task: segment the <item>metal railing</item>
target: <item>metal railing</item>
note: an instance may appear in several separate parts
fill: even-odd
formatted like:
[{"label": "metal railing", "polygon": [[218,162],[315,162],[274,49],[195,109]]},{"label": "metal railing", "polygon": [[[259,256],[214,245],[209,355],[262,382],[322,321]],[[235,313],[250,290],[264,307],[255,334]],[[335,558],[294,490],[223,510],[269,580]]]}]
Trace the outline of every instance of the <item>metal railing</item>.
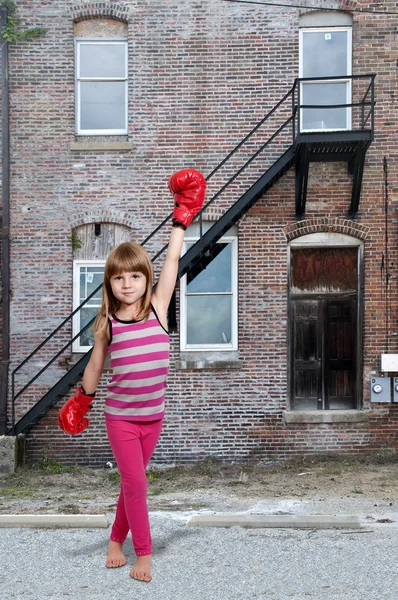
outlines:
[{"label": "metal railing", "polygon": [[[291,132],[282,139],[286,148],[296,143],[297,135],[301,132],[300,121],[301,110],[315,108],[325,110],[346,107],[361,107],[361,128],[364,129],[370,118],[372,133],[374,126],[374,75],[361,75],[341,78],[297,78],[292,86],[283,97],[261,120],[206,177],[207,182],[225,166],[238,151],[261,130],[262,126],[270,120],[283,106],[282,122],[257,149],[219,189],[204,206],[197,217],[199,221],[200,237],[203,233],[203,214],[215,201],[270,145],[276,139],[291,126]],[[370,78],[370,82],[361,101],[342,105],[300,105],[300,89],[302,82],[330,81],[339,79],[364,80]],[[12,411],[12,431],[15,427],[16,417],[15,411],[17,401],[48,368],[93,324],[95,317],[91,320],[75,335],[26,383],[16,392],[16,377],[23,367],[29,363],[43,347],[47,345],[102,288],[101,283],[81,304],[16,367],[11,375]],[[172,212],[144,239],[141,245],[145,246],[172,218]],[[155,255],[152,259],[153,263],[167,250],[167,243]],[[365,108],[369,106],[369,111],[365,119]],[[198,252],[201,247],[198,241]]]},{"label": "metal railing", "polygon": [[[321,131],[343,131],[364,130],[370,118],[371,121],[369,128],[373,135],[374,129],[375,85],[375,74],[365,74],[363,75],[354,75],[341,77],[337,76],[331,77],[309,77],[296,79],[295,84],[294,104],[297,108],[297,131],[300,133],[312,131],[302,127],[302,112],[306,110],[329,111],[327,110],[350,109],[352,117],[352,109],[359,108],[358,116],[344,128],[326,128]],[[335,104],[302,104],[303,85],[312,84],[320,83],[327,84],[340,83],[349,81],[350,89],[351,102]],[[366,82],[369,82],[367,87],[363,88],[360,83],[364,83],[366,87]],[[368,107],[368,112],[365,119],[365,111]],[[314,128],[313,130],[320,131]]]}]

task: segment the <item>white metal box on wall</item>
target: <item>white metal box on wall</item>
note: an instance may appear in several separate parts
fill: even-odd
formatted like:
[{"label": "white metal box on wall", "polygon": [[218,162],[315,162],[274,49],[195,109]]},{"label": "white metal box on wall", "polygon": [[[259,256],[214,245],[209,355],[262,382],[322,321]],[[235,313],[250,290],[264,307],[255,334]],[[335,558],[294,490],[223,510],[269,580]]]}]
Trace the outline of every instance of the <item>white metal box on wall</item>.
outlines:
[{"label": "white metal box on wall", "polygon": [[383,372],[397,372],[398,374],[398,354],[381,354],[380,357],[380,370]]}]

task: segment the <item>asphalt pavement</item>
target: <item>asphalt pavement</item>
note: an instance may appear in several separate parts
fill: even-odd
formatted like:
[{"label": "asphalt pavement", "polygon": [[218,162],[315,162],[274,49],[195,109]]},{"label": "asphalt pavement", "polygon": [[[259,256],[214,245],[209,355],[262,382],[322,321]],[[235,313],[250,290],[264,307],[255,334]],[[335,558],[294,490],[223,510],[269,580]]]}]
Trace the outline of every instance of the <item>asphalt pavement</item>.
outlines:
[{"label": "asphalt pavement", "polygon": [[258,502],[239,507],[241,514],[260,515],[354,515],[360,519],[360,528],[322,529],[232,527],[194,527],[186,525],[194,514],[212,514],[209,510],[189,511],[152,512],[150,516],[154,546],[152,580],[149,584],[135,581],[129,577],[129,567],[135,560],[129,539],[124,546],[128,564],[116,570],[104,567],[109,529],[99,528],[60,529],[4,528],[0,530],[0,600],[117,600],[121,599],[202,600],[344,600],[395,600],[398,596],[398,513],[393,505],[353,499],[344,505],[341,501],[306,502],[281,500]]}]

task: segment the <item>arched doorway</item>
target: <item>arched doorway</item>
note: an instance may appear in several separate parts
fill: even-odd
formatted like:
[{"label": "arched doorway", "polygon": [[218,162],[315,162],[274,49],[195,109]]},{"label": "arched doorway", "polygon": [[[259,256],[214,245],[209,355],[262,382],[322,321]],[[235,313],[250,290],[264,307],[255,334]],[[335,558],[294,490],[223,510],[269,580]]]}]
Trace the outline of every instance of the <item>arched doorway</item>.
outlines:
[{"label": "arched doorway", "polygon": [[289,316],[290,406],[295,410],[351,409],[360,407],[361,339],[361,316],[362,244],[359,240],[340,234],[322,234],[306,235],[291,242],[289,248]]}]

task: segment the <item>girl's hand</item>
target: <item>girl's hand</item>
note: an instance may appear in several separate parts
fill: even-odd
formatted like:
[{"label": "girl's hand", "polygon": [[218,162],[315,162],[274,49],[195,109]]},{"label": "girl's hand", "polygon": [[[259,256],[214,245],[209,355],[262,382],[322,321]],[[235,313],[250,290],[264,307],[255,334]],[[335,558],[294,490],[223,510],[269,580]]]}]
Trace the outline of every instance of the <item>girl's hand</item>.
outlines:
[{"label": "girl's hand", "polygon": [[189,168],[174,173],[170,178],[168,184],[170,190],[174,197],[175,205],[173,216],[173,226],[181,226],[186,229],[201,209],[204,201],[206,188],[206,181],[203,175],[199,171]]},{"label": "girl's hand", "polygon": [[82,389],[83,388],[78,388],[74,396],[68,400],[58,413],[58,420],[60,428],[66,433],[70,435],[76,435],[84,431],[89,426],[89,421],[85,416],[91,409],[91,404],[94,398],[95,394],[91,395],[86,395]]}]

